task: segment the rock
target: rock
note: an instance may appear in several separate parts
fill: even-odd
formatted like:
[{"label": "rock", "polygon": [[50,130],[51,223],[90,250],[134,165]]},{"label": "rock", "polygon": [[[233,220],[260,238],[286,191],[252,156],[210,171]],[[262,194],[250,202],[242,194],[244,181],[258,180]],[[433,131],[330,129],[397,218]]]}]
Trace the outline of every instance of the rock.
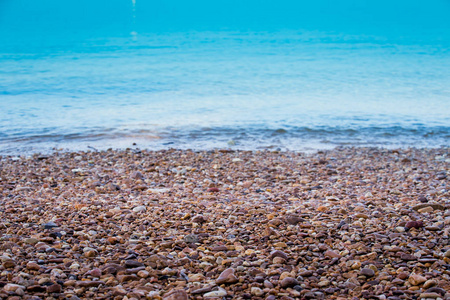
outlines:
[{"label": "rock", "polygon": [[400,258],[405,261],[412,261],[417,260],[417,257],[413,255],[405,253],[404,253],[402,254],[401,254]]},{"label": "rock", "polygon": [[423,221],[410,221],[406,223],[405,228],[409,229],[414,228],[418,229],[423,227],[424,226]]},{"label": "rock", "polygon": [[421,275],[415,274],[411,274],[408,279],[408,281],[411,285],[416,286],[427,281],[426,277],[425,277]]},{"label": "rock", "polygon": [[193,217],[192,220],[193,223],[205,223],[206,221],[206,220],[203,215],[197,215]]},{"label": "rock", "polygon": [[36,271],[40,269],[41,268],[36,262],[32,261],[31,261],[27,263],[26,268],[29,270],[36,270]]},{"label": "rock", "polygon": [[252,287],[251,290],[251,294],[258,297],[262,296],[264,294],[263,290],[259,289],[261,288],[256,287]]},{"label": "rock", "polygon": [[38,239],[34,238],[27,238],[23,240],[24,243],[34,245],[38,243],[39,241]]},{"label": "rock", "polygon": [[269,259],[272,259],[276,257],[280,257],[286,260],[288,260],[288,257],[286,253],[280,250],[275,250],[270,253]]},{"label": "rock", "polygon": [[140,270],[139,272],[138,270],[137,276],[141,277],[142,278],[147,278],[149,276],[149,272],[145,270]]},{"label": "rock", "polygon": [[423,289],[427,289],[435,286],[439,284],[438,283],[436,280],[432,279],[428,280],[423,284]]},{"label": "rock", "polygon": [[324,256],[332,258],[341,258],[342,256],[336,252],[332,250],[328,250],[324,252]]},{"label": "rock", "polygon": [[139,280],[139,277],[137,275],[133,274],[129,275],[117,275],[117,278],[120,283],[122,283],[130,281],[135,281]]},{"label": "rock", "polygon": [[444,257],[449,258],[450,258],[450,249],[449,249],[444,253]]},{"label": "rock", "polygon": [[220,191],[217,187],[212,187],[210,188],[209,189],[208,187],[207,192],[212,193],[216,193]]},{"label": "rock", "polygon": [[234,274],[235,270],[232,268],[228,268],[222,272],[216,280],[216,284],[220,285],[221,284],[231,284],[235,283],[239,281],[237,277]]},{"label": "rock", "polygon": [[223,297],[225,297],[227,294],[226,290],[222,288],[218,287],[220,288],[216,291],[212,291],[204,294],[203,297],[206,298]]},{"label": "rock", "polygon": [[47,287],[47,293],[60,293],[62,290],[61,285],[57,284],[53,284]]},{"label": "rock", "polygon": [[294,286],[299,284],[299,282],[294,278],[290,277],[286,277],[280,282],[280,286],[283,288],[293,287]]},{"label": "rock", "polygon": [[196,243],[200,240],[198,240],[198,236],[194,234],[189,234],[184,237],[184,241],[187,243]]},{"label": "rock", "polygon": [[144,175],[140,172],[139,171],[135,171],[132,175],[131,177],[134,179],[144,179]]},{"label": "rock", "polygon": [[125,267],[128,268],[134,268],[146,266],[143,263],[135,260],[126,260],[125,263]]},{"label": "rock", "polygon": [[58,225],[52,221],[49,222],[44,224],[43,225],[44,229],[51,229],[57,227],[58,227]]},{"label": "rock", "polygon": [[434,299],[442,297],[440,294],[436,293],[424,292],[426,293],[421,293],[419,296],[420,299]]},{"label": "rock", "polygon": [[126,268],[118,264],[112,263],[106,265],[101,268],[102,272],[102,273],[107,274],[115,274],[118,272],[126,270]]},{"label": "rock", "polygon": [[89,275],[95,277],[100,278],[102,274],[102,271],[100,269],[96,268],[86,273],[86,275]]},{"label": "rock", "polygon": [[133,212],[137,212],[137,213],[146,211],[146,207],[144,206],[137,206],[133,208]]},{"label": "rock", "polygon": [[318,285],[318,286],[322,288],[327,286],[330,285],[330,281],[328,280],[323,280],[319,282]]},{"label": "rock", "polygon": [[272,262],[274,263],[272,264],[285,264],[286,262],[286,260],[284,258],[280,257],[276,256],[278,257],[274,257]]},{"label": "rock", "polygon": [[441,295],[441,296],[445,296],[446,292],[447,291],[442,288],[438,287],[433,287],[426,290],[427,293],[437,293]]},{"label": "rock", "polygon": [[431,206],[427,206],[427,207],[422,208],[417,211],[420,213],[429,213],[434,211],[434,210]]},{"label": "rock", "polygon": [[191,294],[203,294],[211,291],[212,290],[212,286],[208,286],[201,288],[193,290],[192,292],[191,290]]},{"label": "rock", "polygon": [[374,270],[373,270],[369,268],[363,268],[362,270],[361,268],[360,274],[368,277],[373,277],[375,274]]},{"label": "rock", "polygon": [[294,215],[287,215],[289,216],[285,217],[286,222],[291,225],[295,225],[297,224],[303,220],[301,217]]},{"label": "rock", "polygon": [[84,287],[88,288],[93,287],[97,287],[106,283],[102,281],[90,281],[86,280],[88,281],[78,281],[76,282],[76,286],[80,287]]},{"label": "rock", "polygon": [[4,268],[9,269],[7,268],[12,268],[16,266],[16,263],[11,259],[7,259],[3,260],[2,264]]},{"label": "rock", "polygon": [[18,289],[21,288],[19,289],[25,290],[25,286],[20,285],[16,284],[9,283],[7,284],[2,288],[6,291],[9,292],[14,292]]},{"label": "rock", "polygon": [[164,295],[163,300],[189,300],[188,295],[186,292],[186,291],[179,289],[175,289],[168,292],[168,293]]},{"label": "rock", "polygon": [[429,202],[427,203],[422,203],[414,206],[413,209],[413,210],[418,211],[421,209],[428,207],[430,207],[434,210],[445,210],[445,206],[441,204],[437,203],[433,203]]}]

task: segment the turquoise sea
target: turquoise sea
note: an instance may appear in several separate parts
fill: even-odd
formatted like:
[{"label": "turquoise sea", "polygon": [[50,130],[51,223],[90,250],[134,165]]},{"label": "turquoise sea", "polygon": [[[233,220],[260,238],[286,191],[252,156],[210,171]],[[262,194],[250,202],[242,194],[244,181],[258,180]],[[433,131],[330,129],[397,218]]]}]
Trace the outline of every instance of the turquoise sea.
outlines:
[{"label": "turquoise sea", "polygon": [[428,147],[450,146],[450,0],[413,1],[356,1],[219,0],[215,1],[73,0],[0,0],[0,155],[47,152],[57,149],[82,150],[135,147],[153,149],[175,148],[208,149],[216,148],[313,150],[341,146]]}]

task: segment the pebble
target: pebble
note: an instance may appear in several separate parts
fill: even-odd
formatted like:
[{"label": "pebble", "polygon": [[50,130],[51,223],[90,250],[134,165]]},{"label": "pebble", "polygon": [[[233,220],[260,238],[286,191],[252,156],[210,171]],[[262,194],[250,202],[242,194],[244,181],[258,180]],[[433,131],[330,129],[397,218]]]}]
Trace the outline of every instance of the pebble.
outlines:
[{"label": "pebble", "polygon": [[235,283],[239,281],[239,279],[234,275],[235,271],[233,268],[228,268],[222,272],[216,280],[216,282],[218,285],[223,284],[231,284]]},{"label": "pebble", "polygon": [[361,268],[360,274],[368,277],[373,277],[375,274],[374,270],[373,270],[369,268],[363,268],[362,270]]},{"label": "pebble", "polygon": [[294,286],[299,284],[299,283],[295,278],[289,277],[285,277],[287,278],[282,279],[280,283],[280,286],[283,288],[293,287]]},{"label": "pebble", "polygon": [[423,221],[410,221],[406,223],[405,228],[409,229],[414,228],[418,229],[423,227],[424,226]]},{"label": "pebble", "polygon": [[144,206],[137,206],[133,208],[133,212],[142,212],[146,211],[146,207]]},{"label": "pebble", "polygon": [[411,274],[408,279],[408,282],[412,284],[410,285],[416,286],[421,284],[427,281],[426,277],[425,277],[421,275],[415,274]]},{"label": "pebble", "polygon": [[223,297],[225,297],[227,294],[226,290],[222,288],[219,287],[217,291],[212,291],[204,294],[203,297],[206,298]]},{"label": "pebble", "polygon": [[171,291],[164,295],[163,300],[189,300],[188,295],[185,290],[176,289]]}]

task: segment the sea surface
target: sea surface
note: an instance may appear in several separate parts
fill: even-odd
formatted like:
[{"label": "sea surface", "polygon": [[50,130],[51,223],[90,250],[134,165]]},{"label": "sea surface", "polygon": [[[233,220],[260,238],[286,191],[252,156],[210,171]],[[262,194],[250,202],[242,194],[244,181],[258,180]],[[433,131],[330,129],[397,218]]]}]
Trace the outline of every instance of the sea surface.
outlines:
[{"label": "sea surface", "polygon": [[12,155],[61,150],[98,150],[110,148],[187,149],[274,149],[308,151],[339,146],[426,147],[450,146],[450,0],[414,1],[348,1],[252,1],[222,1],[66,0],[0,0],[0,155]]}]

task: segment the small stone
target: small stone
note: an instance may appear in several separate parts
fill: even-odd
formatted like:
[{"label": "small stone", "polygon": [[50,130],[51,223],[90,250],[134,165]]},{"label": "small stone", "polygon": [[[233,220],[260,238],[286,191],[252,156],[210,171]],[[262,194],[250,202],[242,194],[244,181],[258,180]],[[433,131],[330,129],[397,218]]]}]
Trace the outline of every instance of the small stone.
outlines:
[{"label": "small stone", "polygon": [[441,295],[441,296],[445,296],[446,292],[447,291],[442,288],[438,287],[431,287],[433,288],[429,288],[426,292],[431,293],[437,293]]},{"label": "small stone", "polygon": [[198,241],[198,236],[194,234],[189,234],[184,237],[184,241],[187,243],[197,243]]},{"label": "small stone", "polygon": [[373,270],[369,268],[363,268],[362,270],[361,268],[360,274],[368,277],[373,277],[375,274],[374,270]]},{"label": "small stone", "polygon": [[26,268],[29,270],[39,270],[40,268],[40,266],[36,263],[37,262],[31,261],[27,263]]},{"label": "small stone", "polygon": [[423,227],[424,226],[423,221],[410,221],[406,223],[405,228],[409,229],[414,228],[418,229]]},{"label": "small stone", "polygon": [[208,187],[207,192],[212,193],[216,193],[220,191],[217,187],[212,187],[210,188],[209,189]]},{"label": "small stone", "polygon": [[330,283],[330,281],[328,280],[323,280],[319,282],[318,285],[320,287],[325,287],[329,285]]},{"label": "small stone", "polygon": [[324,212],[328,211],[328,207],[324,206],[320,206],[316,209],[320,212]]},{"label": "small stone", "polygon": [[228,268],[222,272],[216,280],[216,282],[218,285],[223,284],[231,284],[235,283],[239,281],[237,277],[234,274],[235,270],[232,268]]},{"label": "small stone", "polygon": [[450,249],[449,249],[444,253],[444,257],[449,258],[450,258]]},{"label": "small stone", "polygon": [[23,240],[24,243],[34,245],[38,243],[39,241],[38,239],[34,238],[27,238]]},{"label": "small stone", "polygon": [[263,290],[262,290],[258,287],[252,287],[251,290],[251,294],[258,297],[263,295],[264,294]]},{"label": "small stone", "polygon": [[25,290],[25,286],[22,286],[22,285],[7,283],[9,284],[6,284],[3,288],[5,291],[10,292],[15,292],[18,288],[22,288],[20,289]]},{"label": "small stone", "polygon": [[146,266],[143,263],[135,260],[126,260],[125,263],[125,267],[128,268],[134,268]]},{"label": "small stone", "polygon": [[96,268],[92,270],[88,272],[87,271],[87,275],[89,275],[95,277],[100,278],[102,274],[102,271],[100,269]]},{"label": "small stone", "polygon": [[342,256],[336,252],[332,250],[328,250],[324,252],[324,256],[326,256],[332,258],[341,258]]},{"label": "small stone", "polygon": [[172,290],[166,294],[164,295],[163,300],[188,300],[188,295],[185,290],[175,289],[177,290]]},{"label": "small stone", "polygon": [[47,293],[60,293],[62,289],[61,286],[62,285],[57,284],[53,284],[47,287]]},{"label": "small stone", "polygon": [[434,210],[445,210],[445,206],[441,204],[437,203],[433,203],[429,202],[430,203],[424,203],[416,205],[413,208],[413,210],[418,211],[423,208],[427,207],[431,207]]},{"label": "small stone", "polygon": [[405,261],[412,261],[417,260],[417,257],[413,255],[404,253],[402,254],[401,254],[400,258]]},{"label": "small stone", "polygon": [[58,225],[52,221],[49,222],[44,224],[43,223],[44,229],[49,229],[53,228],[58,227]]},{"label": "small stone", "polygon": [[436,280],[432,279],[428,280],[423,284],[423,289],[427,289],[435,286],[439,283]]},{"label": "small stone", "polygon": [[206,221],[205,217],[202,215],[197,215],[193,217],[192,220],[193,223],[197,223],[202,224],[200,223],[205,223]]},{"label": "small stone", "polygon": [[294,286],[299,284],[299,282],[294,278],[290,277],[286,277],[280,282],[280,286],[283,288],[293,287]]},{"label": "small stone", "polygon": [[84,281],[78,281],[76,282],[76,286],[81,287],[86,287],[88,288],[93,287],[97,287],[106,283],[102,281],[86,281],[82,280]]},{"label": "small stone", "polygon": [[227,294],[226,290],[222,288],[218,287],[220,288],[216,291],[212,291],[204,294],[203,297],[206,298],[223,297],[225,297]]},{"label": "small stone", "polygon": [[272,259],[276,257],[280,257],[286,260],[288,260],[288,257],[286,253],[280,250],[276,250],[271,252],[269,258]]},{"label": "small stone", "polygon": [[146,211],[146,207],[144,206],[138,206],[133,208],[133,212],[137,212],[137,213]]},{"label": "small stone", "polygon": [[16,263],[11,259],[8,259],[4,260],[2,264],[6,269],[15,267],[16,265]]},{"label": "small stone", "polygon": [[149,276],[149,272],[145,270],[142,270],[138,272],[137,275],[138,276],[142,278],[147,278]]},{"label": "small stone", "polygon": [[117,275],[117,277],[118,281],[122,283],[126,282],[131,281],[139,280],[139,277],[134,274],[130,274],[132,275]]},{"label": "small stone", "polygon": [[432,293],[428,292],[424,292],[426,293],[421,293],[419,297],[421,299],[433,299],[440,298],[441,296],[440,294],[431,292]]},{"label": "small stone", "polygon": [[434,210],[431,206],[427,206],[427,207],[422,208],[417,211],[420,213],[429,213],[434,211]]},{"label": "small stone", "polygon": [[272,264],[282,264],[286,263],[286,260],[284,258],[280,257],[276,256],[278,257],[274,257],[272,262],[274,263]]},{"label": "small stone", "polygon": [[270,281],[266,280],[265,279],[263,283],[265,288],[269,288],[270,289],[274,288],[274,286]]},{"label": "small stone", "polygon": [[287,223],[291,225],[295,225],[302,221],[303,219],[301,217],[294,215],[290,215],[285,218],[285,219]]},{"label": "small stone", "polygon": [[411,285],[416,286],[427,281],[426,277],[425,277],[421,275],[415,274],[411,274],[408,279],[408,281]]}]

